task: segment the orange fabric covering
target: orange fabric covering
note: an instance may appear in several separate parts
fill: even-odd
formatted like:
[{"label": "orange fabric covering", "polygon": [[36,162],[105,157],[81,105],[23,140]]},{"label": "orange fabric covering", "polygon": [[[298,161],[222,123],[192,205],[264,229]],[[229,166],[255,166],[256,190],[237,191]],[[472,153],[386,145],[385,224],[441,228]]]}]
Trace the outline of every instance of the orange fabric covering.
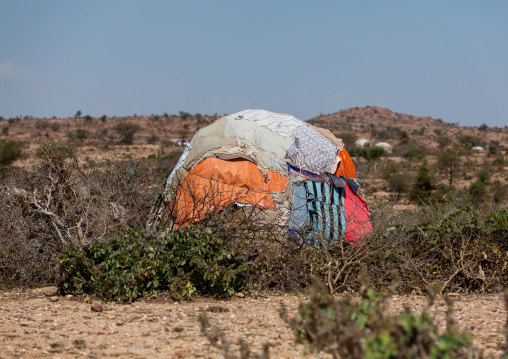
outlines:
[{"label": "orange fabric covering", "polygon": [[336,172],[335,175],[338,176],[343,176],[347,178],[356,178],[355,166],[354,165],[352,160],[345,147],[344,147],[342,151],[339,152],[339,157],[341,158],[341,162],[340,162]]},{"label": "orange fabric covering", "polygon": [[173,214],[177,226],[187,224],[202,219],[207,215],[215,213],[225,206],[230,205],[236,202],[264,208],[275,209],[275,203],[270,197],[270,192],[284,192],[287,185],[287,178],[278,173],[268,171],[266,178],[256,164],[245,159],[225,160],[214,158],[207,158],[193,168],[178,191]]}]

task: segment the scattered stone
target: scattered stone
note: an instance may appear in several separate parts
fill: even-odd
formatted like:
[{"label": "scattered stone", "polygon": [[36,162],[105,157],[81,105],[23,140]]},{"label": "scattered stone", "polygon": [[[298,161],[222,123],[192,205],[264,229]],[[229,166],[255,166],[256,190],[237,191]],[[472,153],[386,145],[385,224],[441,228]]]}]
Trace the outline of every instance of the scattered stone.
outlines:
[{"label": "scattered stone", "polygon": [[65,296],[67,299],[70,299],[74,296],[71,294],[69,294]]},{"label": "scattered stone", "polygon": [[217,305],[211,305],[213,306],[209,306],[206,310],[213,313],[222,313],[231,311],[227,308]]},{"label": "scattered stone", "polygon": [[101,312],[103,311],[103,307],[101,303],[97,301],[93,301],[91,305],[91,311],[94,312]]},{"label": "scattered stone", "polygon": [[277,347],[282,345],[283,344],[279,341],[272,341],[271,343],[270,341],[270,346],[273,347]]},{"label": "scattered stone", "polygon": [[47,352],[54,353],[59,353],[65,351],[63,350],[68,350],[72,348],[67,341],[63,340],[61,340],[57,341],[52,343],[51,342]]},{"label": "scattered stone", "polygon": [[34,325],[36,323],[29,321],[23,321],[19,322],[20,327],[21,326],[25,326],[25,327]]},{"label": "scattered stone", "polygon": [[32,290],[32,293],[35,294],[49,296],[53,296],[57,295],[58,289],[56,286],[48,286],[50,287],[37,288]]},{"label": "scattered stone", "polygon": [[238,295],[236,296],[242,298],[246,296],[241,292],[239,292],[235,295]]},{"label": "scattered stone", "polygon": [[52,296],[48,299],[52,302],[56,302],[59,301],[59,297],[57,296]]},{"label": "scattered stone", "polygon": [[462,296],[458,293],[448,293],[447,295],[450,297],[455,298]]},{"label": "scattered stone", "polygon": [[76,349],[82,349],[86,348],[86,341],[83,339],[76,339],[73,341],[73,345],[74,345]]}]

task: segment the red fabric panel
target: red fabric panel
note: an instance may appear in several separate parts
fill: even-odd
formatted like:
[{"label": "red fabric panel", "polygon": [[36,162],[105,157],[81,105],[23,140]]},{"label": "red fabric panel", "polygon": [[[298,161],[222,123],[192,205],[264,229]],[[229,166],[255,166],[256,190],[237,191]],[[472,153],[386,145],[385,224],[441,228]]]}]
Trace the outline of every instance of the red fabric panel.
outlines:
[{"label": "red fabric panel", "polygon": [[345,207],[346,226],[345,241],[357,247],[364,246],[366,236],[372,231],[372,226],[370,220],[370,212],[364,199],[352,191],[348,185],[346,185],[345,192],[345,199],[344,203]]}]

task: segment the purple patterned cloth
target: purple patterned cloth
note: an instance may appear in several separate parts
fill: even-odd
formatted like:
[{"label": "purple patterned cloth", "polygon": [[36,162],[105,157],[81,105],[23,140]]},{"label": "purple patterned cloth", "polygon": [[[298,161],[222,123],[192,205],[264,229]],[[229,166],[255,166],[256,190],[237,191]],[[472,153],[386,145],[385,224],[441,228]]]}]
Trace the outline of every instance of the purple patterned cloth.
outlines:
[{"label": "purple patterned cloth", "polygon": [[286,154],[286,158],[291,159],[294,165],[300,169],[321,175],[327,172],[333,172],[334,167],[339,148],[335,143],[307,125],[303,125],[295,128],[290,132],[295,140],[294,144],[290,147]]}]

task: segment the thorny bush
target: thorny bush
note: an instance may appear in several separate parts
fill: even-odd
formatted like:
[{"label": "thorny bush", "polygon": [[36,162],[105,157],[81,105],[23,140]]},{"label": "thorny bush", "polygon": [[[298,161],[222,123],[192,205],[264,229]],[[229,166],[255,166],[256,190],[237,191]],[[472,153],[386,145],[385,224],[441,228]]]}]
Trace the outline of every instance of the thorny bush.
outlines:
[{"label": "thorny bush", "polygon": [[60,266],[62,277],[59,285],[61,293],[92,293],[103,300],[123,302],[130,302],[141,296],[155,295],[162,291],[169,291],[170,295],[177,300],[189,299],[194,293],[230,296],[243,289],[245,282],[245,267],[241,259],[236,254],[223,249],[221,240],[199,227],[190,225],[159,238],[144,234],[137,230],[129,229],[113,239],[83,247],[79,246],[64,247],[60,256]]},{"label": "thorny bush", "polygon": [[93,163],[91,167],[85,170],[80,164],[73,148],[61,144],[49,143],[36,150],[36,156],[26,169],[16,168],[9,168],[0,172],[0,226],[1,230],[0,251],[0,288],[54,284],[58,278],[58,264],[56,260],[59,248],[63,245],[82,245],[111,238],[115,232],[132,226],[141,227],[146,221],[152,204],[158,190],[149,186],[143,187],[143,183],[153,183],[151,174],[142,162],[109,160]]}]

